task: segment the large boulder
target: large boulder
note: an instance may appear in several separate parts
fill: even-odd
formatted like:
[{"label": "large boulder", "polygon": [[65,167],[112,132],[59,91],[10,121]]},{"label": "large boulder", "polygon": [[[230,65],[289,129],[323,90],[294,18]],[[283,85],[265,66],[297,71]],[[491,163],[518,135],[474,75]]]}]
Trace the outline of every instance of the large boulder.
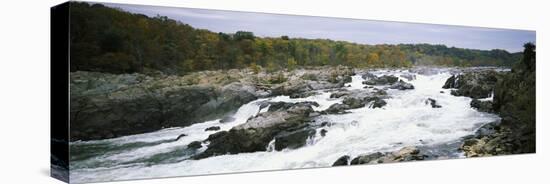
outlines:
[{"label": "large boulder", "polygon": [[477,99],[490,97],[493,92],[494,87],[498,79],[499,75],[497,72],[489,70],[490,71],[472,71],[457,75],[454,75],[447,79],[443,87],[445,89],[453,89],[450,94],[457,96],[465,96]]},{"label": "large boulder", "polygon": [[398,81],[398,77],[393,76],[389,75],[384,75],[379,77],[369,78],[368,80],[364,81],[363,80],[363,84],[372,85],[390,85]]},{"label": "large boulder", "polygon": [[275,150],[279,151],[284,149],[286,148],[290,149],[294,149],[302,147],[307,144],[306,143],[307,139],[312,137],[315,135],[316,131],[315,129],[305,128],[307,129],[303,129],[291,132],[284,132],[278,133],[280,134],[275,137]]},{"label": "large boulder", "polygon": [[313,102],[306,102],[292,103],[278,102],[271,105],[267,112],[261,113],[250,119],[245,123],[232,128],[228,131],[222,131],[208,137],[205,141],[210,142],[207,149],[199,155],[194,156],[195,159],[200,159],[212,156],[224,154],[232,154],[254,152],[267,150],[267,146],[271,140],[276,139],[276,149],[280,150],[288,147],[292,149],[305,145],[305,140],[314,133],[309,128],[309,114],[313,111],[312,106]]},{"label": "large boulder", "polygon": [[387,104],[384,99],[388,98],[386,91],[380,90],[369,91],[361,90],[353,90],[347,91],[338,91],[331,94],[331,98],[343,98],[342,103],[332,104],[328,109],[322,112],[329,114],[339,114],[346,113],[346,110],[360,108],[364,107],[369,104],[371,108],[381,108]]}]

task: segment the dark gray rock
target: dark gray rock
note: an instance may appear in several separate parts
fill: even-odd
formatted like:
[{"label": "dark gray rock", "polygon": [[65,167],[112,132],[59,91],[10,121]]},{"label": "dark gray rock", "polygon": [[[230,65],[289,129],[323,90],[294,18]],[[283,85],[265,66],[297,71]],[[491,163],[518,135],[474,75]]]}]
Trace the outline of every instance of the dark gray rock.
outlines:
[{"label": "dark gray rock", "polygon": [[365,102],[364,99],[352,97],[347,97],[341,102],[346,105],[351,109],[360,108],[365,106]]},{"label": "dark gray rock", "polygon": [[370,78],[369,80],[363,81],[363,84],[372,85],[390,85],[398,81],[398,77],[386,75],[382,76],[374,78]]},{"label": "dark gray rock", "polygon": [[282,133],[279,135],[275,137],[275,150],[279,151],[284,149],[286,148],[291,149],[295,149],[303,146],[306,145],[306,140],[311,137],[314,136],[316,131],[313,129],[303,129],[305,130],[300,130],[288,133]]},{"label": "dark gray rock", "polygon": [[492,101],[481,101],[477,99],[473,99],[470,104],[471,107],[476,109],[482,112],[487,112],[491,113],[495,111],[493,109],[493,105]]},{"label": "dark gray rock", "polygon": [[431,105],[432,108],[441,108],[442,106],[438,104],[436,100],[431,98],[429,98],[424,102],[427,104]]},{"label": "dark gray rock", "polygon": [[328,131],[325,129],[321,129],[320,134],[322,137],[326,136],[326,135]]},{"label": "dark gray rock", "polygon": [[465,96],[477,99],[489,97],[493,91],[495,85],[498,79],[499,75],[496,71],[477,71],[475,72],[469,72],[462,74],[458,75],[454,75],[447,79],[443,87],[445,89],[453,89],[450,94],[457,96]]},{"label": "dark gray rock", "polygon": [[400,80],[399,81],[393,84],[389,87],[390,89],[407,90],[414,89],[414,86],[412,84],[404,82],[405,81]]},{"label": "dark gray rock", "polygon": [[351,109],[349,105],[337,103],[332,105],[327,109],[323,111],[323,113],[328,114],[342,114],[347,113],[346,110]]},{"label": "dark gray rock", "polygon": [[[137,81],[122,84],[109,74],[77,72],[71,74],[71,78],[84,78],[95,83],[92,87],[84,89],[77,79],[72,80],[70,102],[71,140],[95,140],[149,132],[169,127],[183,127],[199,122],[221,118],[225,115],[234,111],[242,105],[256,99],[255,87],[247,85],[231,83],[225,86],[189,86],[181,82],[178,77],[151,79],[145,83]],[[118,87],[101,87],[103,86],[120,86]]]},{"label": "dark gray rock", "polygon": [[298,93],[289,95],[290,98],[305,98],[311,96],[313,96],[319,94],[318,92],[312,91],[307,91],[309,92]]},{"label": "dark gray rock", "polygon": [[482,126],[476,130],[475,134],[475,138],[481,138],[483,137],[492,135],[496,133],[500,128],[500,122],[490,122],[492,123],[488,123]]},{"label": "dark gray rock", "polygon": [[[261,151],[266,151],[266,148],[270,141],[277,137],[283,141],[279,141],[279,147],[287,147],[296,148],[301,145],[303,136],[297,132],[303,130],[308,130],[310,120],[308,115],[313,112],[312,105],[315,104],[310,102],[290,103],[283,103],[273,103],[267,112],[261,113],[250,119],[245,123],[232,128],[228,131],[222,131],[218,133],[210,135],[205,141],[209,141],[210,143],[207,149],[203,152],[193,157],[195,159],[200,159],[217,155],[228,154],[247,153]],[[304,133],[310,133],[307,131]],[[282,144],[286,146],[281,146]]]},{"label": "dark gray rock", "polygon": [[194,141],[190,143],[187,145],[187,148],[192,149],[198,149],[202,147],[202,143],[198,141]]},{"label": "dark gray rock", "polygon": [[334,162],[332,166],[344,166],[349,165],[350,156],[345,155],[339,158]]},{"label": "dark gray rock", "polygon": [[343,96],[346,96],[351,94],[351,92],[350,92],[346,90],[347,91],[339,91],[335,92],[330,95],[330,98],[339,98]]},{"label": "dark gray rock", "polygon": [[385,156],[385,154],[378,152],[370,154],[359,156],[353,159],[350,163],[352,165],[367,164],[380,158]]},{"label": "dark gray rock", "polygon": [[380,108],[384,107],[387,103],[386,101],[382,99],[377,97],[375,97],[367,99],[367,102],[371,102],[372,100],[372,105],[370,107],[374,109],[375,108]]},{"label": "dark gray rock", "polygon": [[215,131],[220,130],[220,127],[218,126],[211,126],[213,127],[206,128],[205,131]]},{"label": "dark gray rock", "polygon": [[183,137],[188,136],[186,134],[182,134],[178,136],[174,141],[177,141]]}]

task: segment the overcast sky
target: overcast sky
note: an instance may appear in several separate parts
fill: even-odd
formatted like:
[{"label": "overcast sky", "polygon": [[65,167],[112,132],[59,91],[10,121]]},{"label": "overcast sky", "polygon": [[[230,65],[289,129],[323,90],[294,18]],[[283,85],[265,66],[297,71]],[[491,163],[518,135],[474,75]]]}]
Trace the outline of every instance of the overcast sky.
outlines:
[{"label": "overcast sky", "polygon": [[523,44],[527,42],[535,42],[535,31],[503,29],[495,29],[472,27],[436,25],[380,21],[302,16],[224,11],[183,8],[118,4],[104,4],[107,6],[119,8],[129,12],[144,14],[152,17],[157,15],[166,16],[190,25],[196,28],[206,29],[216,32],[233,33],[237,31],[252,31],[256,36],[269,37],[277,37],[284,36],[314,39],[318,38],[347,41],[366,44],[385,44],[418,43],[442,44],[455,47],[488,50],[493,49],[502,49],[512,52],[522,51]]}]

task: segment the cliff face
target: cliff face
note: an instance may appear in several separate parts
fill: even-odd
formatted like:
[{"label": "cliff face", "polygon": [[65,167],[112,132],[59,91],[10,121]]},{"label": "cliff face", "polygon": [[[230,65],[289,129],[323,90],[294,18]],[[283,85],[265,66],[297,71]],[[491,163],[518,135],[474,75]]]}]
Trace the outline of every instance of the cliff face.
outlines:
[{"label": "cliff face", "polygon": [[494,88],[494,96],[492,110],[500,115],[502,119],[500,123],[490,124],[480,128],[478,132],[474,138],[467,139],[461,147],[469,157],[479,156],[511,154],[526,153],[534,153],[536,149],[536,74],[534,45],[526,44],[522,62],[517,63],[510,72],[501,76],[498,80]]},{"label": "cliff face", "polygon": [[169,75],[161,75],[153,76],[141,74],[111,74],[95,72],[72,72],[70,76],[70,133],[71,141],[104,139],[155,131],[163,128],[188,126],[195,123],[221,118],[235,111],[242,105],[259,98],[280,95],[301,96],[313,90],[342,87],[350,79],[351,69],[346,67],[327,67],[310,70],[283,71],[276,73],[269,73],[263,72],[257,73],[247,70],[210,71],[198,72],[183,76]]}]

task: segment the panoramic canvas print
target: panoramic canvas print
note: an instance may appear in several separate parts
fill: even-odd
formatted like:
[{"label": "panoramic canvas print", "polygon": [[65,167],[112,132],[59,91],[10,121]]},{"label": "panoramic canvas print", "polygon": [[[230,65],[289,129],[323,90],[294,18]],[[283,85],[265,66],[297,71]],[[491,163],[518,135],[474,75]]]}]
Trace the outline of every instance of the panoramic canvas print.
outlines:
[{"label": "panoramic canvas print", "polygon": [[66,158],[52,154],[52,174],[72,183],[79,183],[181,176],[389,163],[535,153],[536,31],[319,17],[137,5],[84,2],[68,2],[68,17],[68,108],[69,126],[67,138],[52,138],[52,150],[66,141],[68,152]]}]

